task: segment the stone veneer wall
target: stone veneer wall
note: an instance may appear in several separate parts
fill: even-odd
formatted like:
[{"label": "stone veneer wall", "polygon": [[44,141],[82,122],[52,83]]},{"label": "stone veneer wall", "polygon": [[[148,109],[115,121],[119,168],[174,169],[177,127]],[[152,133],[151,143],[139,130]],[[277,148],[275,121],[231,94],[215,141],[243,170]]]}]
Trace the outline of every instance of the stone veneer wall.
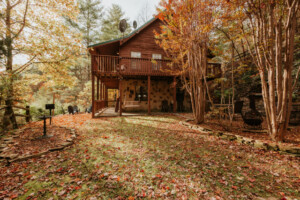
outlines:
[{"label": "stone veneer wall", "polygon": [[[151,110],[154,111],[161,111],[161,107],[162,103],[163,100],[167,100],[169,105],[174,102],[173,101],[173,94],[172,81],[162,80],[151,80]],[[135,101],[136,94],[136,89],[139,93],[139,90],[140,86],[144,87],[147,93],[148,89],[148,84],[147,80],[141,80],[131,79],[129,80],[123,80],[122,83],[123,94],[122,99],[123,103],[126,101]],[[136,111],[136,112],[140,111],[145,112],[148,110],[148,102],[147,100],[145,101],[140,101],[137,103],[141,106],[133,108],[124,108],[124,105],[123,108],[124,112],[132,112]],[[190,105],[188,95],[185,95],[184,104],[185,110],[189,110],[190,109]]]}]

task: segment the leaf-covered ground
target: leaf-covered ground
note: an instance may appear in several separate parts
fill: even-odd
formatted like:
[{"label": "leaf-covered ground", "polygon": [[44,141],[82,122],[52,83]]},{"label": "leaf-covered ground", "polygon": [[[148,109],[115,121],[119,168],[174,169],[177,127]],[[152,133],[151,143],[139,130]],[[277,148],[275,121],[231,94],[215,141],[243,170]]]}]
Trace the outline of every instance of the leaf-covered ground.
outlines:
[{"label": "leaf-covered ground", "polygon": [[55,152],[38,159],[34,159],[6,166],[2,163],[0,167],[0,199],[92,199],[229,199],[255,199],[259,197],[281,199],[288,197],[299,198],[300,178],[299,159],[273,152],[268,152],[228,141],[220,140],[212,136],[208,136],[188,129],[178,124],[180,119],[173,116],[142,116],[113,118],[91,119],[86,115],[78,115],[76,116],[63,116],[64,120],[56,120],[57,125],[68,122],[70,126],[77,127],[77,132],[80,136],[75,144],[62,152]]},{"label": "leaf-covered ground", "polygon": [[[223,118],[219,118],[219,116],[215,117],[207,117],[205,123],[200,126],[204,128],[216,130],[230,132],[237,135],[243,136],[254,139],[255,140],[262,140],[266,142],[273,142],[270,136],[267,131],[267,125],[265,117],[264,120],[262,124],[262,130],[255,130],[247,129],[240,114],[236,114],[235,116],[235,120],[230,125],[230,119],[229,121],[228,117],[224,119]],[[285,145],[297,147],[300,147],[300,126],[290,126],[286,132],[285,135],[284,141]],[[180,113],[180,115],[178,115],[187,119],[193,119],[193,114],[191,113]],[[195,124],[192,120],[188,123]]]}]

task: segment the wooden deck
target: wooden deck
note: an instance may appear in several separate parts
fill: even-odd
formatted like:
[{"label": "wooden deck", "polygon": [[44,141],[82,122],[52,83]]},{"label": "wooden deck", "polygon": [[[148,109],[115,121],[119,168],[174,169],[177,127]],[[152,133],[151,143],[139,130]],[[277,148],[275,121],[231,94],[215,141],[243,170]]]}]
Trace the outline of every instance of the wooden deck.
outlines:
[{"label": "wooden deck", "polygon": [[[117,78],[121,76],[162,76],[160,77],[167,76],[171,77],[176,76],[180,73],[178,66],[171,64],[170,60],[156,60],[144,58],[136,58],[115,56],[99,55],[92,55],[92,73],[98,77]],[[221,65],[217,63],[208,63],[208,67],[207,72],[208,77],[214,76],[219,77],[221,73]]]},{"label": "wooden deck", "polygon": [[138,75],[136,76],[142,75],[149,76],[147,75],[156,76],[174,76],[176,71],[175,67],[170,65],[170,61],[166,60],[157,60],[142,58],[134,58],[114,56],[94,55],[93,54],[92,59],[93,73],[101,76],[112,77],[120,75]]}]

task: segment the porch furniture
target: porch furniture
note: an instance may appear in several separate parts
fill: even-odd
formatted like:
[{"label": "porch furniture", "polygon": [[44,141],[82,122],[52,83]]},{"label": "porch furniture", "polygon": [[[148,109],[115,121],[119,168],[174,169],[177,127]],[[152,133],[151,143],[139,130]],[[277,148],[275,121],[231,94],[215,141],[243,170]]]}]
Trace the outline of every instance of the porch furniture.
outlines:
[{"label": "porch furniture", "polygon": [[140,102],[138,101],[124,101],[123,107],[126,108],[136,108],[140,107]]}]

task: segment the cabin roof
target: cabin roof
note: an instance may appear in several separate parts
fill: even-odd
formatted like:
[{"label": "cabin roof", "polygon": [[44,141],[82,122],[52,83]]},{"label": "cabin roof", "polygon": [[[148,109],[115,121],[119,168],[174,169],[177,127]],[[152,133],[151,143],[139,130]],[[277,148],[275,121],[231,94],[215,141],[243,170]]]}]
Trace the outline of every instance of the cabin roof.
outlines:
[{"label": "cabin roof", "polygon": [[109,44],[113,43],[117,43],[119,42],[120,44],[121,45],[120,41],[121,42],[122,40],[123,42],[124,43],[133,37],[141,31],[147,27],[155,21],[157,20],[157,18],[153,18],[147,22],[137,29],[135,30],[131,33],[123,38],[119,38],[107,41],[106,41],[99,43],[98,43],[88,46],[88,48],[96,47]]}]

